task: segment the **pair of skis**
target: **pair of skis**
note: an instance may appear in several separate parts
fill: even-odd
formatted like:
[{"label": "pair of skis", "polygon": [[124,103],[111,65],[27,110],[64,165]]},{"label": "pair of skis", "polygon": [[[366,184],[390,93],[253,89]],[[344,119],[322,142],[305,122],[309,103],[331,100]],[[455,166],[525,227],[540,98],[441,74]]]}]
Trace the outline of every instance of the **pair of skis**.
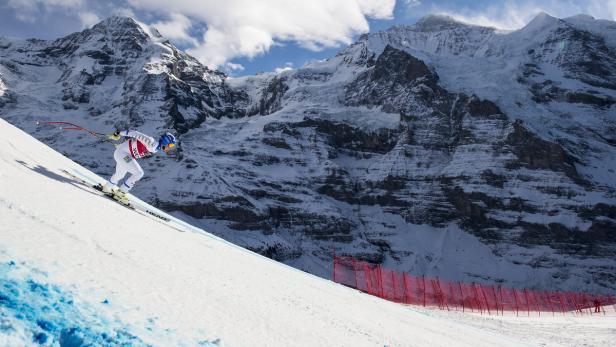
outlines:
[{"label": "pair of skis", "polygon": [[96,184],[91,187],[105,194],[108,197],[113,199],[117,202],[121,204],[130,209],[134,210],[136,208],[131,203],[128,197],[128,196],[123,199],[116,193],[110,192],[105,191],[103,186],[100,182]]},{"label": "pair of skis", "polygon": [[103,189],[102,184],[79,172],[78,171],[70,172],[66,170],[62,170],[64,174],[68,176],[71,179],[83,185],[93,189],[99,192],[101,196],[104,196],[127,208],[171,227],[182,232],[186,231],[171,224],[173,218],[167,217],[164,213],[160,213],[153,208],[149,208],[146,204],[143,204],[135,198],[127,194],[128,204],[124,203],[118,199],[112,194],[104,192]]}]

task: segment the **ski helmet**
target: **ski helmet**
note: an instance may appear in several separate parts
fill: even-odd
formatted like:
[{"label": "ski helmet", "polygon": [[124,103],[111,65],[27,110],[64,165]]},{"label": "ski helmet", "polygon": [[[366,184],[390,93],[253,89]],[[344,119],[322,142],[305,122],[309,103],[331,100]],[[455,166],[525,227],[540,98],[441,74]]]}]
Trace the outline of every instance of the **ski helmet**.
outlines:
[{"label": "ski helmet", "polygon": [[167,132],[160,137],[158,147],[163,150],[174,148],[177,142],[175,136],[170,133]]}]

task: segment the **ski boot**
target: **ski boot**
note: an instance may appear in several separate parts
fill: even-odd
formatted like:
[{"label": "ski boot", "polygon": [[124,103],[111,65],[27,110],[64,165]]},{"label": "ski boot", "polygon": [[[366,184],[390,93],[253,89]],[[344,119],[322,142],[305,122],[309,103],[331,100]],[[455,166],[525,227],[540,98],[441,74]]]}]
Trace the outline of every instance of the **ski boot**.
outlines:
[{"label": "ski boot", "polygon": [[130,201],[126,193],[118,188],[116,186],[115,189],[112,189],[112,194],[113,199],[126,206],[131,207]]},{"label": "ski boot", "polygon": [[100,190],[104,193],[110,196],[111,196],[114,194],[114,190],[118,190],[118,187],[113,184],[109,182],[105,182],[104,184],[100,185]]}]

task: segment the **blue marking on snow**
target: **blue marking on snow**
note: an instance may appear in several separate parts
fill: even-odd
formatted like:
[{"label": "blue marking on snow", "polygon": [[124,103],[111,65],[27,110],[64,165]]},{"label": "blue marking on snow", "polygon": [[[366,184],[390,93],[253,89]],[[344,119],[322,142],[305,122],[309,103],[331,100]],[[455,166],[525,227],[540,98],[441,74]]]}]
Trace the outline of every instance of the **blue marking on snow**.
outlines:
[{"label": "blue marking on snow", "polygon": [[144,326],[132,326],[115,317],[117,307],[113,307],[109,298],[103,298],[92,305],[80,300],[70,291],[49,282],[46,274],[25,264],[14,261],[0,262],[0,346],[11,346],[15,345],[26,346],[33,345],[70,347],[93,346],[152,346],[136,336],[135,331],[145,331],[151,340],[157,341],[159,337],[168,342],[161,342],[161,346],[171,344],[175,346],[194,346],[219,347],[224,346],[220,339],[211,340],[201,339],[186,339],[178,335],[174,330],[162,328],[156,324],[155,318],[143,318]]},{"label": "blue marking on snow", "polygon": [[14,261],[0,263],[0,334],[9,339],[12,334],[14,338],[23,340],[24,345],[36,344],[48,346],[70,347],[103,345],[108,346],[149,346],[138,338],[130,333],[127,326],[116,320],[111,320],[105,317],[97,315],[95,310],[84,303],[76,304],[71,293],[63,290],[59,286],[46,283],[42,280],[31,277],[34,273],[25,266]]}]

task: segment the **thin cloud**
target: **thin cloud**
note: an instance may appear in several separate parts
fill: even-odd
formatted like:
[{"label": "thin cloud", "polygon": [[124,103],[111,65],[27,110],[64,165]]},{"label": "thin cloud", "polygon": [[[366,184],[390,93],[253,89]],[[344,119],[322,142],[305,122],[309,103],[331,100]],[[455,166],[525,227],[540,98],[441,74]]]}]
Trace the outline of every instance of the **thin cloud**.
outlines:
[{"label": "thin cloud", "polygon": [[395,0],[340,0],[336,1],[324,0],[303,1],[271,0],[254,1],[248,0],[227,0],[223,2],[212,0],[176,0],[172,2],[165,0],[129,0],[130,4],[137,9],[162,15],[169,13],[177,13],[191,19],[193,24],[207,27],[188,52],[210,67],[222,66],[233,58],[244,57],[252,58],[265,53],[278,42],[291,41],[307,49],[316,50],[350,43],[354,35],[369,31],[368,18],[388,19],[392,17]]},{"label": "thin cloud", "polygon": [[23,21],[33,23],[45,12],[54,10],[59,8],[64,9],[81,8],[85,0],[8,0],[7,4],[8,8],[14,10],[16,18]]},{"label": "thin cloud", "polygon": [[85,12],[80,12],[78,15],[81,23],[83,27],[90,27],[96,24],[101,20],[96,13],[88,11],[83,11]]},{"label": "thin cloud", "polygon": [[616,20],[616,0],[591,0],[588,6],[588,13],[598,18],[610,19],[611,20]]},{"label": "thin cloud", "polygon": [[540,2],[526,0],[524,1],[507,1],[486,6],[479,9],[475,8],[471,9],[466,7],[447,7],[433,6],[429,9],[431,13],[443,14],[464,22],[484,26],[488,26],[506,30],[514,30],[523,27],[539,13],[544,12],[557,17],[562,18],[571,16],[582,13],[591,15],[597,18],[616,20],[616,0],[563,1],[552,0]]},{"label": "thin cloud", "polygon": [[409,8],[416,7],[422,4],[422,1],[420,0],[402,0],[405,6]]},{"label": "thin cloud", "polygon": [[284,64],[286,65],[282,67],[278,67],[274,69],[274,72],[277,74],[279,74],[285,71],[288,71],[293,69],[293,64],[292,62],[288,62]]},{"label": "thin cloud", "polygon": [[157,22],[152,24],[164,37],[174,40],[184,42],[190,44],[194,46],[198,45],[198,41],[190,35],[189,31],[192,26],[192,24],[189,18],[181,14],[177,13],[171,13],[169,20]]},{"label": "thin cloud", "polygon": [[243,65],[235,63],[229,62],[225,64],[225,67],[230,71],[242,71],[245,69]]},{"label": "thin cloud", "polygon": [[136,14],[135,14],[134,10],[128,7],[117,7],[119,8],[114,8],[111,12],[112,15],[119,16],[123,16],[127,17],[136,18]]}]

